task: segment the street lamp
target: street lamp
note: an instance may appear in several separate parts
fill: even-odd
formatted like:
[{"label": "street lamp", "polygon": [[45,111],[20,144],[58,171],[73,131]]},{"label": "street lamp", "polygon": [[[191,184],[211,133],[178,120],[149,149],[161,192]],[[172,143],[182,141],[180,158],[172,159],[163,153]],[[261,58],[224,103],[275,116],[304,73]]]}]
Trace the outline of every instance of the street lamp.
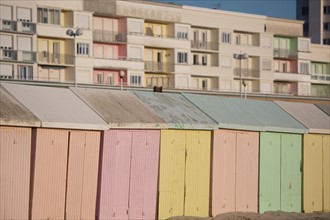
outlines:
[{"label": "street lamp", "polygon": [[[74,38],[74,40],[76,36],[80,36],[83,35],[83,30],[79,28],[75,31],[71,29],[69,29],[66,31],[66,35],[67,35]],[[77,80],[76,65],[75,67],[76,63],[75,58],[74,56],[74,86],[77,87]],[[75,44],[75,39],[74,41],[74,46]],[[74,53],[75,55],[75,52]]]},{"label": "street lamp", "polygon": [[125,75],[125,73],[122,69],[119,73],[120,79],[120,90],[123,90],[123,78]]},{"label": "street lamp", "polygon": [[242,71],[241,64],[242,60],[247,59],[248,59],[248,54],[244,53],[242,55],[241,51],[238,55],[236,52],[233,56],[235,59],[239,60],[239,64],[240,78],[240,98],[242,98]]}]

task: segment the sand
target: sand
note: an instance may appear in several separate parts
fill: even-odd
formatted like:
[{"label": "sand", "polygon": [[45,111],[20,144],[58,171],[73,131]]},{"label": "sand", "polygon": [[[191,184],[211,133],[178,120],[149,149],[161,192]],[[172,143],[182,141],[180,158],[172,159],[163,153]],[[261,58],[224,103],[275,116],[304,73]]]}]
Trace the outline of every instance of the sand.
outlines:
[{"label": "sand", "polygon": [[325,212],[303,213],[284,212],[280,211],[271,211],[261,214],[257,213],[245,212],[238,212],[221,214],[215,217],[208,217],[204,218],[198,217],[174,217],[168,219],[172,220],[226,220],[330,220],[330,212],[324,213]]}]

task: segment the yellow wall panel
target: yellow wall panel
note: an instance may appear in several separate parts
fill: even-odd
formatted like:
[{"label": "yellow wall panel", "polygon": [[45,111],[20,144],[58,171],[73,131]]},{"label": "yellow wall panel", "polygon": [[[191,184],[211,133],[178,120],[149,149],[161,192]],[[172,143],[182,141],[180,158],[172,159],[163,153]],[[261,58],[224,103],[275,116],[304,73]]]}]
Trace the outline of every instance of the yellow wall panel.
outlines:
[{"label": "yellow wall panel", "polygon": [[187,153],[186,160],[186,180],[185,182],[186,186],[185,209],[185,216],[192,216],[207,217],[209,213],[209,192],[210,170],[210,147],[211,131],[187,131],[186,140],[187,141],[186,148]]},{"label": "yellow wall panel", "polygon": [[303,160],[303,208],[305,212],[322,211],[322,151],[322,135],[306,134],[304,137]]},{"label": "yellow wall panel", "polygon": [[174,216],[183,216],[184,194],[184,181],[185,159],[185,135],[184,131],[162,130],[161,133],[160,160],[159,187],[159,204],[158,219],[165,219]]},{"label": "yellow wall panel", "polygon": [[330,210],[330,135],[323,135],[323,211],[329,212]]}]

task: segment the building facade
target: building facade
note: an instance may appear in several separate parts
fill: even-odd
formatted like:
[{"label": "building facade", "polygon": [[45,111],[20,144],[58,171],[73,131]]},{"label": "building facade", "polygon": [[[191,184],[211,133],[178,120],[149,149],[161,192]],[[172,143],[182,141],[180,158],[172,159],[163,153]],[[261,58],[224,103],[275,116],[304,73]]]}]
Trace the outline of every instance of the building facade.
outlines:
[{"label": "building facade", "polygon": [[330,0],[320,0],[316,1],[312,0],[298,0],[297,3],[297,10],[296,12],[298,20],[305,20],[304,27],[304,36],[311,38],[311,42],[318,44],[330,45]]},{"label": "building facade", "polygon": [[[61,8],[52,1],[1,1],[1,78],[29,80],[52,81],[66,83],[76,82],[80,83],[118,86],[122,82],[127,86],[149,87],[160,86],[167,88],[248,93],[286,94],[308,96],[329,96],[330,80],[330,46],[312,44],[310,38],[303,36],[303,22],[264,16],[169,4],[133,0],[81,1],[70,1]],[[65,32],[69,29],[76,31],[79,27],[84,33],[80,36],[68,36]],[[235,59],[233,54],[240,55],[246,54],[243,59]],[[24,26],[27,22],[29,29]]]}]

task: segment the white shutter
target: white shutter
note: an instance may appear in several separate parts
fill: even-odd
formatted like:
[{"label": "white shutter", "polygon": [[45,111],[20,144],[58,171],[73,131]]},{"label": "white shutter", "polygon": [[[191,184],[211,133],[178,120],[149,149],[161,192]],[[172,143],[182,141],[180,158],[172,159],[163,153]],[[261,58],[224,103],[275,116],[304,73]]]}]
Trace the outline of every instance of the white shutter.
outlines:
[{"label": "white shutter", "polygon": [[12,76],[13,74],[13,65],[5,64],[0,64],[0,70],[1,68],[0,75],[3,76]]},{"label": "white shutter", "polygon": [[137,59],[141,59],[142,57],[142,51],[140,47],[130,47],[129,52],[130,53],[129,56],[131,58]]},{"label": "white shutter", "polygon": [[31,9],[25,8],[17,8],[17,19],[21,19],[27,21],[31,21]]},{"label": "white shutter", "polygon": [[89,21],[89,16],[85,15],[79,15],[79,14],[76,16],[77,20],[76,25],[78,28],[82,28],[89,29],[90,26]]},{"label": "white shutter", "polygon": [[231,57],[227,56],[221,56],[221,67],[231,67]]},{"label": "white shutter", "polygon": [[8,20],[12,20],[12,7],[10,6],[0,5],[0,19]]},{"label": "white shutter", "polygon": [[31,51],[32,46],[31,45],[32,39],[28,37],[19,37],[17,38],[18,44],[18,50],[27,51]]},{"label": "white shutter", "polygon": [[102,30],[102,26],[103,28],[102,23],[103,19],[101,18],[93,17],[93,26],[94,30]]},{"label": "white shutter", "polygon": [[8,35],[0,35],[0,44],[1,44],[0,46],[9,48],[13,48],[12,43],[12,37]]},{"label": "white shutter", "polygon": [[265,60],[262,60],[262,70],[271,70],[271,60],[267,59],[263,59]]},{"label": "white shutter", "polygon": [[309,50],[309,41],[307,40],[300,40],[299,43],[299,51],[303,51],[308,52]]},{"label": "white shutter", "polygon": [[128,32],[132,34],[132,33],[135,34],[142,34],[142,22],[138,21],[129,21],[128,26]]}]

